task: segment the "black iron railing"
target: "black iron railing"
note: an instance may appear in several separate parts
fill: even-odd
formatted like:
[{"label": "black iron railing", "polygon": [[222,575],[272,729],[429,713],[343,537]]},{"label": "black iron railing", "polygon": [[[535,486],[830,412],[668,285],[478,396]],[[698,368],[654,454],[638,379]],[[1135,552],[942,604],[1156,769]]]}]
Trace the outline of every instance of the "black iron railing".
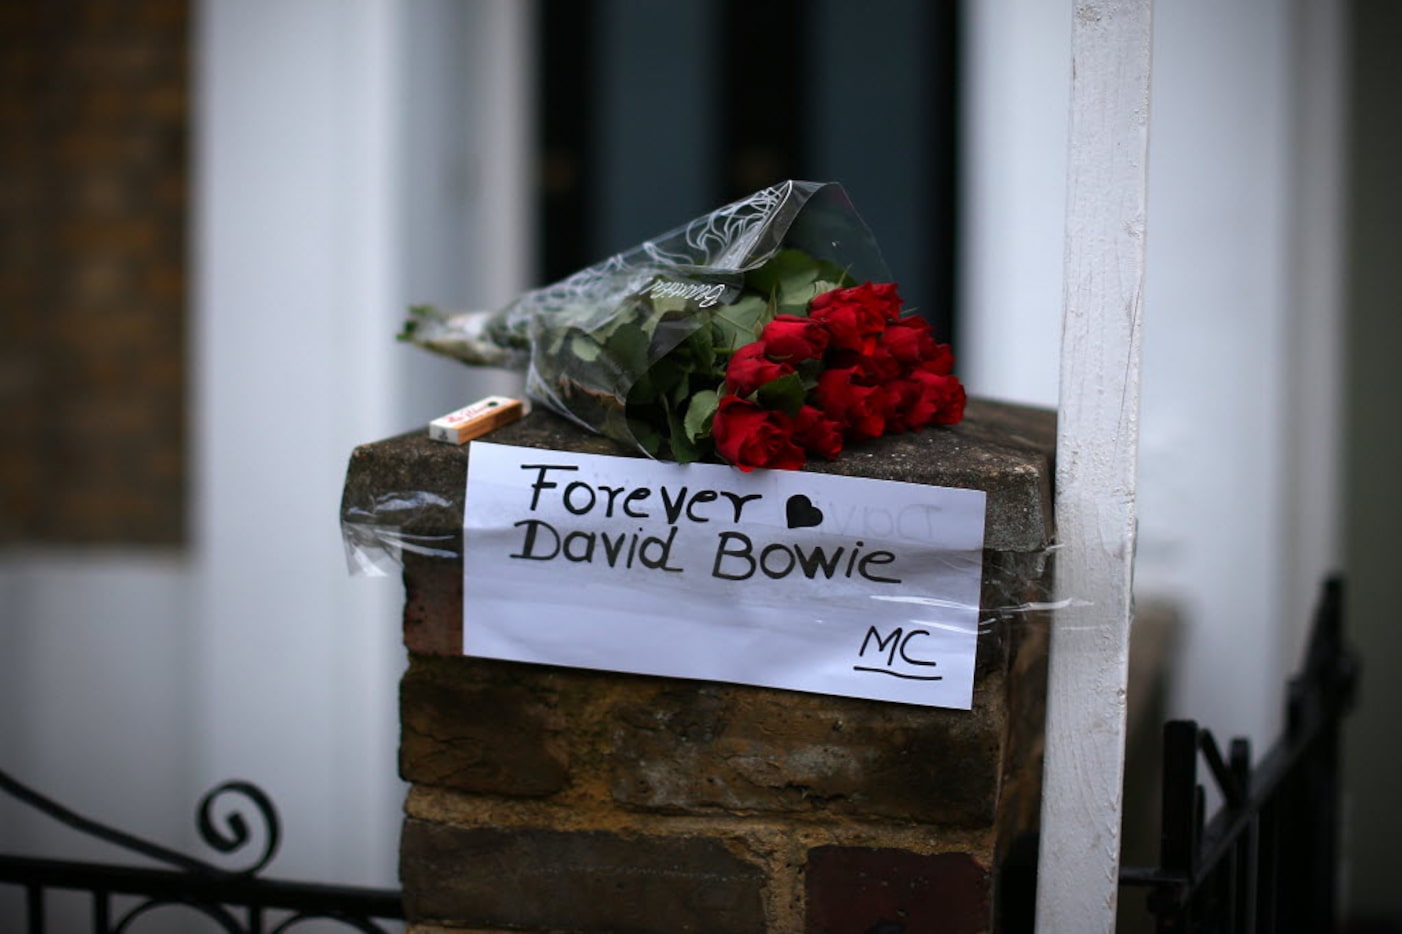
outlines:
[{"label": "black iron railing", "polygon": [[[171,867],[166,869],[0,855],[0,885],[20,886],[25,892],[26,930],[31,934],[47,932],[47,894],[61,890],[87,893],[91,898],[90,929],[95,934],[140,934],[143,920],[176,905],[213,922],[219,930],[233,934],[282,934],[312,920],[330,920],[350,930],[382,934],[390,930],[381,923],[404,918],[399,891],[271,880],[256,875],[272,860],[280,843],[280,823],[271,799],[253,784],[229,781],[206,794],[199,804],[197,819],[201,839],[219,853],[236,854],[261,835],[262,848],[247,867],[233,871],[185,855],[76,814],[0,770],[0,791],[83,833]],[[251,808],[261,824],[261,834],[251,828],[243,810],[233,809],[221,822],[214,817],[216,803],[231,800]]]},{"label": "black iron railing", "polygon": [[[1148,906],[1160,932],[1243,934],[1270,932],[1317,934],[1337,929],[1338,836],[1340,791],[1339,756],[1341,722],[1353,703],[1359,665],[1344,643],[1342,584],[1336,579],[1326,583],[1302,672],[1288,684],[1285,732],[1253,770],[1249,742],[1234,739],[1225,758],[1211,733],[1189,720],[1165,724],[1160,866],[1152,868],[1124,867],[1120,874],[1121,885],[1149,887]],[[1204,791],[1197,778],[1200,755],[1225,800],[1211,820],[1204,819]]]}]

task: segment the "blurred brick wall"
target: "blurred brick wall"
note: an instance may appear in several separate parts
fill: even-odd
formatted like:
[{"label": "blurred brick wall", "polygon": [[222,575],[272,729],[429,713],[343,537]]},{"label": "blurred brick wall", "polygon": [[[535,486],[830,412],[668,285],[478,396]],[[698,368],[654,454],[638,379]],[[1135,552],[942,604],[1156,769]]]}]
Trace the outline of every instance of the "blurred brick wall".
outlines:
[{"label": "blurred brick wall", "polygon": [[188,69],[189,0],[0,0],[0,543],[177,544],[185,539],[185,249],[189,120]]}]

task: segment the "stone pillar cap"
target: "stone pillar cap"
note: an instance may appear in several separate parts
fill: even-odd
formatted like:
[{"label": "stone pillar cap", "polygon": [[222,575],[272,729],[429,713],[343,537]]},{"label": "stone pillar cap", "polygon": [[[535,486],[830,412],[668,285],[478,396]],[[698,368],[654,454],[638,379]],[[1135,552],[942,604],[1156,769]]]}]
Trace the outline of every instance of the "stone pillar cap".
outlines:
[{"label": "stone pillar cap", "polygon": [[[981,490],[987,494],[985,548],[992,551],[1026,553],[1043,551],[1053,540],[1052,501],[1055,413],[1050,410],[972,398],[960,425],[880,438],[853,445],[834,461],[811,460],[804,470],[820,473]],[[398,560],[401,550],[451,559],[460,557],[466,469],[472,442],[460,447],[431,440],[423,428],[356,448],[350,458],[341,509],[342,530],[353,571],[367,571]],[[539,410],[484,437],[494,443],[585,453],[639,456],[606,438],[588,432],[547,411]]]}]

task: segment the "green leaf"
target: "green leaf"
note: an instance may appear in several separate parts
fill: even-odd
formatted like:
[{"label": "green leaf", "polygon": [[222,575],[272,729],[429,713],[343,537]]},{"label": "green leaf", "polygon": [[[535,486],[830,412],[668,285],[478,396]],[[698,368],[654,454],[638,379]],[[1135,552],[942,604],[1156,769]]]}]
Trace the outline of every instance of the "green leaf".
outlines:
[{"label": "green leaf", "polygon": [[839,288],[853,286],[858,284],[849,271],[827,260],[817,260],[819,274],[818,279],[835,284],[833,287]]},{"label": "green leaf", "polygon": [[650,337],[640,326],[614,329],[605,342],[605,347],[608,353],[624,372],[633,373],[642,372],[646,367]]},{"label": "green leaf", "polygon": [[783,291],[780,298],[781,305],[776,312],[780,314],[791,314],[803,317],[807,317],[809,304],[817,296],[836,289],[846,287],[835,282],[823,279],[817,279],[800,287]]},{"label": "green leaf", "polygon": [[679,464],[686,464],[695,462],[701,459],[703,455],[698,447],[682,436],[677,436],[672,439],[671,457]]},{"label": "green leaf", "polygon": [[690,463],[698,459],[698,452],[691,439],[687,435],[684,425],[683,420],[672,406],[667,406],[666,413],[670,446],[673,459],[680,463]]},{"label": "green leaf", "polygon": [[757,295],[748,294],[735,304],[718,309],[714,321],[720,334],[715,347],[725,352],[732,353],[739,348],[756,340],[763,328],[772,318],[772,312],[765,300]]},{"label": "green leaf", "polygon": [[806,395],[802,377],[796,372],[772,380],[759,388],[756,395],[758,403],[767,408],[779,410],[790,416],[796,416],[803,404]]},{"label": "green leaf", "polygon": [[652,377],[653,371],[649,370],[641,375],[635,382],[628,392],[627,404],[630,406],[654,403],[658,400],[659,394]]},{"label": "green leaf", "polygon": [[714,326],[705,326],[697,330],[688,340],[686,345],[691,354],[694,371],[705,373],[711,371],[715,364],[715,348],[714,344],[716,331]]},{"label": "green leaf", "polygon": [[746,286],[764,297],[770,306],[770,315],[783,314],[806,316],[808,303],[816,296],[832,290],[856,284],[851,276],[843,269],[829,261],[817,259],[799,250],[787,249],[778,252],[764,265],[746,274]]},{"label": "green leaf", "polygon": [[650,301],[659,314],[683,314],[692,311],[696,306],[696,301],[674,296],[650,297]]},{"label": "green leaf", "polygon": [[601,348],[587,333],[577,332],[570,338],[570,351],[583,362],[594,362],[599,356]]},{"label": "green leaf", "polygon": [[670,398],[670,403],[680,409],[684,408],[693,394],[693,390],[691,384],[690,374],[684,374],[685,378],[681,379],[673,389]]},{"label": "green leaf", "polygon": [[774,294],[775,303],[783,305],[796,304],[806,305],[814,293],[813,287],[818,275],[816,264],[809,260],[812,264],[802,269],[795,270],[782,277]]},{"label": "green leaf", "polygon": [[659,452],[662,441],[661,435],[645,420],[631,417],[628,422],[631,432],[641,447],[650,455],[656,457]]},{"label": "green leaf", "polygon": [[655,389],[659,400],[671,398],[675,396],[678,386],[685,387],[687,384],[688,370],[683,361],[672,358],[666,358],[656,363],[650,371]]},{"label": "green leaf", "polygon": [[810,282],[817,274],[817,261],[802,251],[791,249],[785,249],[777,252],[768,262],[757,268],[746,273],[746,286],[758,292],[767,299],[780,290],[782,282],[786,279],[807,275]]},{"label": "green leaf", "polygon": [[713,390],[704,390],[693,395],[688,404],[683,423],[684,430],[688,438],[693,441],[710,434],[711,420],[718,406],[719,393]]}]

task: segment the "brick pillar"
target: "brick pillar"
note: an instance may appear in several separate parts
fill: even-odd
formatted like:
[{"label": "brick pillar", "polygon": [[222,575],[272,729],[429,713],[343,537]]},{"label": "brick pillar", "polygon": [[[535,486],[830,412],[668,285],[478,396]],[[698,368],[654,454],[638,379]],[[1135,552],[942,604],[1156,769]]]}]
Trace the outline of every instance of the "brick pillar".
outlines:
[{"label": "brick pillar", "polygon": [[[836,934],[992,931],[1030,908],[1031,890],[1016,872],[1038,812],[1046,653],[1046,619],[1018,606],[1045,595],[1054,420],[1051,412],[975,401],[959,427],[880,439],[813,468],[824,472],[985,490],[988,494],[982,609],[973,710],[955,711],[750,687],[518,664],[462,657],[461,517],[467,448],[430,442],[421,431],[356,449],[351,458],[342,512],[351,538],[387,521],[431,554],[405,552],[404,634],[411,661],[401,684],[401,774],[411,784],[401,846],[401,872],[411,932],[478,931]],[[490,435],[495,443],[618,454],[616,447],[543,412]],[[427,492],[410,504],[391,493]]]}]

